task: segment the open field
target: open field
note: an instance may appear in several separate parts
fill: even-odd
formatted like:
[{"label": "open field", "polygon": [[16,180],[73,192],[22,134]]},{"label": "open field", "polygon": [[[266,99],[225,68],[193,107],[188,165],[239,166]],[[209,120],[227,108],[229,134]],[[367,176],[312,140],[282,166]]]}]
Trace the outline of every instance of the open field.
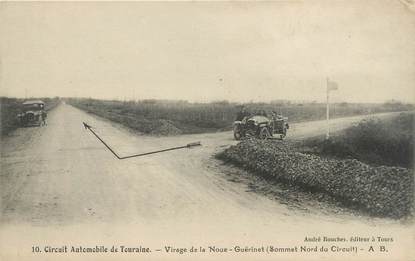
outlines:
[{"label": "open field", "polygon": [[385,120],[381,120],[377,117],[373,117],[365,120],[356,125],[337,133],[328,140],[323,136],[311,138],[302,141],[301,145],[303,152],[319,155],[325,157],[334,157],[342,159],[353,158],[370,164],[379,165],[398,166],[408,168],[413,168],[414,164],[414,112],[399,113],[400,114],[393,118]]},{"label": "open field", "polygon": [[[146,100],[135,102],[129,102],[87,99],[68,99],[67,102],[74,106],[83,110],[124,125],[141,133],[159,135],[166,135],[187,134],[209,132],[213,132],[230,129],[237,113],[241,109],[241,104],[227,102],[227,101],[207,103],[191,103],[184,101],[174,101]],[[326,111],[325,104],[315,103],[299,103],[295,104],[285,103],[249,103],[244,105],[250,111],[254,112],[260,110],[264,110],[267,112],[275,111],[288,117],[290,122],[297,122],[324,119]],[[410,110],[413,106],[397,103],[373,104],[354,104],[342,103],[332,105],[331,114],[332,118],[387,112]]]},{"label": "open field", "polygon": [[6,135],[20,126],[18,126],[17,116],[21,111],[21,104],[26,100],[41,100],[45,102],[45,106],[46,110],[50,110],[54,108],[59,102],[59,98],[40,98],[20,99],[14,98],[0,97],[0,136]]}]

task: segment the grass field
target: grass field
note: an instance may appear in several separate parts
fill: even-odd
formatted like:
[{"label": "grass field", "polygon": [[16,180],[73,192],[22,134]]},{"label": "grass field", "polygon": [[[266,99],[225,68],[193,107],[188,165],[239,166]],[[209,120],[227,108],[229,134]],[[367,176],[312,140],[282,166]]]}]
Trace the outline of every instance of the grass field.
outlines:
[{"label": "grass field", "polygon": [[[6,135],[20,126],[18,126],[17,116],[21,111],[21,105],[25,100],[23,99],[0,97],[0,121],[1,119],[0,132],[1,136]],[[50,110],[58,104],[59,100],[58,98],[32,98],[36,100],[41,100],[45,102],[45,106],[46,110]]]},{"label": "grass field", "polygon": [[[72,99],[66,101],[72,105],[86,111],[119,123],[145,134],[164,135],[189,134],[194,133],[213,132],[230,129],[237,113],[241,109],[241,104],[226,102],[228,101],[205,103],[192,103],[184,101],[172,101],[152,100],[132,101],[128,102],[104,100],[84,99]],[[243,105],[250,111],[264,110],[267,112],[275,111],[288,117],[290,122],[295,122],[324,119],[326,111],[325,104],[317,103],[248,103]],[[343,103],[332,105],[331,118],[382,112],[410,110],[414,106],[397,103],[375,104],[356,104]]]},{"label": "grass field", "polygon": [[392,119],[382,121],[375,117],[363,121],[356,125],[341,132],[327,140],[322,137],[312,138],[304,141],[302,145],[304,151],[314,154],[326,157],[334,157],[343,159],[348,158],[354,158],[369,164],[379,165],[398,166],[408,168],[413,168],[414,164],[414,155],[413,151],[414,147],[414,112],[402,113],[398,116]]}]

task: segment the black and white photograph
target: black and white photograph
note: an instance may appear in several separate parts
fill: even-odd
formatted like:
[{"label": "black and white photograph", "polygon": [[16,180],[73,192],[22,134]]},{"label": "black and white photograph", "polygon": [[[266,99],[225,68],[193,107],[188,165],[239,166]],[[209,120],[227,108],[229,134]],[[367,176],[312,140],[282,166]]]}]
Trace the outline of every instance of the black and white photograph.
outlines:
[{"label": "black and white photograph", "polygon": [[281,1],[160,1],[36,2],[0,1],[0,260],[266,260],[415,261],[414,190],[415,39],[415,2],[411,0],[310,0]]}]

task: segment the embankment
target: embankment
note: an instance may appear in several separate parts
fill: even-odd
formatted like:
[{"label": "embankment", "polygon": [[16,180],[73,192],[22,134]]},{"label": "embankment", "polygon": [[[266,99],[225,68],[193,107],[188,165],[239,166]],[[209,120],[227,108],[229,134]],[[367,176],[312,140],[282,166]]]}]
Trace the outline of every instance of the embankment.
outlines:
[{"label": "embankment", "polygon": [[317,191],[327,193],[347,205],[369,213],[375,216],[401,218],[410,214],[413,205],[414,187],[413,170],[399,167],[378,166],[374,167],[353,159],[330,159],[298,152],[295,147],[286,142],[266,141],[253,139],[249,139],[229,148],[217,155],[218,158],[259,174],[272,177],[282,182],[298,186],[310,191]]}]

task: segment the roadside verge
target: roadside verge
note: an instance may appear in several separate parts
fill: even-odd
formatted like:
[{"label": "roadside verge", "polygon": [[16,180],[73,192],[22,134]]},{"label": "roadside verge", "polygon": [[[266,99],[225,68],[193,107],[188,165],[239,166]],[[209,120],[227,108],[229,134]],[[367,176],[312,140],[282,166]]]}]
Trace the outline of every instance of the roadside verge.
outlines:
[{"label": "roadside verge", "polygon": [[281,182],[301,187],[306,190],[323,192],[332,196],[346,205],[363,211],[375,216],[400,218],[410,215],[413,204],[414,190],[413,170],[404,168],[382,166],[374,167],[353,159],[340,160],[323,158],[298,152],[293,146],[286,142],[280,142],[249,139],[227,149],[216,156],[220,159],[261,175],[273,177]]}]

